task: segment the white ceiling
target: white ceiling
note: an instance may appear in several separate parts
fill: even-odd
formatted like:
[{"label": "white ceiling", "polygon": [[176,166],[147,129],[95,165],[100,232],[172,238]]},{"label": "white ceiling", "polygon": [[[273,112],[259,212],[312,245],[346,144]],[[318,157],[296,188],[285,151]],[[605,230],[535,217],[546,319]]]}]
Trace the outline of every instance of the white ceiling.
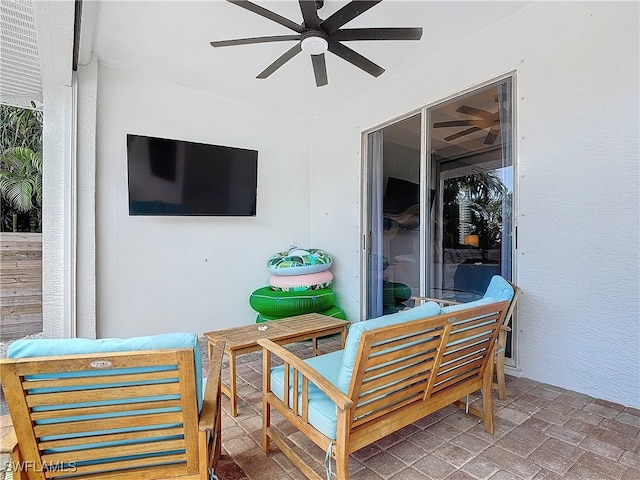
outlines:
[{"label": "white ceiling", "polygon": [[[424,27],[421,41],[374,41],[344,42],[351,48],[386,69],[385,74],[375,78],[331,53],[326,54],[329,85],[316,88],[310,58],[302,52],[266,79],[260,80],[254,77],[292,46],[295,42],[284,42],[212,48],[209,41],[295,33],[285,27],[225,1],[102,1],[97,4],[85,2],[83,13],[83,43],[80,51],[87,51],[92,37],[85,32],[95,25],[91,50],[97,54],[100,64],[128,69],[188,87],[307,118],[317,116],[429,58],[474,32],[499,22],[516,11],[525,7],[531,2],[435,1],[385,0],[348,23],[344,28],[385,27]],[[277,1],[255,0],[256,3],[298,23],[303,22],[298,1]],[[326,0],[319,14],[323,20],[348,2],[336,0]]]}]

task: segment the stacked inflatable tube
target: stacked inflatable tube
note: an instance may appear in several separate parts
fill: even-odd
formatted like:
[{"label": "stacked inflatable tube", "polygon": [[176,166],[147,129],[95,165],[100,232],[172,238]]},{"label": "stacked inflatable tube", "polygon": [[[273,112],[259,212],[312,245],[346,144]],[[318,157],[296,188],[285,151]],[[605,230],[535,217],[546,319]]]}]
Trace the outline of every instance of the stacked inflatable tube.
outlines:
[{"label": "stacked inflatable tube", "polygon": [[271,274],[268,286],[259,288],[252,293],[249,300],[250,305],[258,314],[256,321],[258,323],[308,313],[319,313],[337,318],[346,319],[344,311],[335,304],[336,298],[335,293],[330,286],[333,281],[333,274],[329,271],[334,261],[329,253],[320,249],[302,249],[292,245],[288,251],[279,252],[271,256],[267,262],[267,268]]},{"label": "stacked inflatable tube", "polygon": [[328,288],[304,292],[289,291],[289,292],[271,290],[271,287],[264,287],[258,289],[251,294],[249,302],[253,309],[262,314],[279,316],[284,317],[326,310],[334,304],[336,298],[333,289]]},{"label": "stacked inflatable tube", "polygon": [[[317,313],[335,318],[346,320],[346,315],[344,311],[338,305],[334,305],[329,308]],[[268,315],[258,313],[256,319],[256,323],[261,323],[274,320],[276,320],[287,317]]]}]

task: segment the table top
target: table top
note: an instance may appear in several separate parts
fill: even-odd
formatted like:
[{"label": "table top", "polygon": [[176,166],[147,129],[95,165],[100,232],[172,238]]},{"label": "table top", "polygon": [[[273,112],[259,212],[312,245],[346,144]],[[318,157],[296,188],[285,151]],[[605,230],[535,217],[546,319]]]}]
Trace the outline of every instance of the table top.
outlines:
[{"label": "table top", "polygon": [[[338,319],[317,313],[310,313],[256,324],[234,327],[227,329],[211,331],[203,334],[208,341],[224,340],[226,344],[225,349],[228,351],[257,345],[257,340],[263,338],[281,342],[291,339],[295,339],[302,336],[310,338],[315,334],[321,334],[327,331],[339,331],[343,328],[347,328],[350,323],[345,320]],[[268,327],[264,330],[259,330],[259,327]]]}]

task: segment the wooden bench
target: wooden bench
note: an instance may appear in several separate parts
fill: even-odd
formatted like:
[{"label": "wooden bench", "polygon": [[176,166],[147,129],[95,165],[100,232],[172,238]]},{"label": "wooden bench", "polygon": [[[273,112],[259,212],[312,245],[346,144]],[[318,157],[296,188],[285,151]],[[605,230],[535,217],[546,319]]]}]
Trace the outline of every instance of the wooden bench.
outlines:
[{"label": "wooden bench", "polygon": [[[327,458],[335,459],[337,480],[348,480],[348,455],[448,405],[457,403],[468,394],[482,390],[482,411],[471,412],[482,415],[486,432],[493,434],[492,374],[497,335],[509,305],[507,301],[492,303],[443,314],[438,304],[430,302],[409,310],[353,324],[350,329],[344,350],[304,360],[265,338],[257,342],[263,347],[263,377],[264,387],[262,447],[267,454],[272,440],[309,479],[322,480],[321,476],[305,462],[295,448],[270,425],[272,407],[311,440],[327,452]],[[279,357],[283,362],[276,362],[273,356]]]}]

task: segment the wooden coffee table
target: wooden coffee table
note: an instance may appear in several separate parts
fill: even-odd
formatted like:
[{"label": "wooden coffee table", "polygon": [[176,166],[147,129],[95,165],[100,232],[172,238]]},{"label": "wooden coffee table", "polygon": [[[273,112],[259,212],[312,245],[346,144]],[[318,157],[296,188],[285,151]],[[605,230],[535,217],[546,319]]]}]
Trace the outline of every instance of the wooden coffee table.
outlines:
[{"label": "wooden coffee table", "polygon": [[262,348],[256,343],[259,338],[266,338],[278,344],[282,345],[311,339],[314,353],[317,355],[322,352],[318,350],[317,342],[318,338],[334,334],[340,333],[343,348],[350,322],[315,313],[310,313],[267,322],[208,332],[203,333],[208,342],[208,351],[210,356],[214,344],[218,341],[225,341],[225,352],[228,356],[229,364],[229,385],[221,384],[222,391],[230,400],[232,417],[237,416],[236,375],[236,357],[241,354],[257,351]]}]

